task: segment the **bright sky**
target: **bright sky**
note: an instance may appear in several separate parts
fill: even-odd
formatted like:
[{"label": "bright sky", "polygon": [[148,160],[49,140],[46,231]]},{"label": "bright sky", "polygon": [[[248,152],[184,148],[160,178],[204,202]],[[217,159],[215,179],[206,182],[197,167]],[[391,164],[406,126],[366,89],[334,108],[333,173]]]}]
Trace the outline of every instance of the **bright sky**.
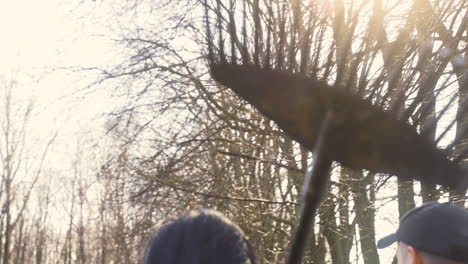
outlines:
[{"label": "bright sky", "polygon": [[[61,174],[65,177],[71,177],[71,173],[59,173],[62,171],[69,171],[72,160],[78,148],[86,144],[78,143],[90,138],[98,141],[103,131],[103,119],[99,118],[102,113],[113,109],[113,99],[102,89],[82,97],[83,93],[74,93],[97,79],[93,73],[73,70],[76,66],[89,67],[102,66],[111,63],[115,59],[116,47],[107,35],[105,24],[108,14],[93,1],[85,2],[70,0],[48,0],[38,1],[16,0],[14,1],[0,1],[0,86],[12,79],[18,82],[12,91],[14,99],[23,102],[34,99],[34,113],[31,119],[31,129],[30,133],[32,150],[27,154],[33,158],[41,151],[45,141],[50,139],[56,131],[60,129],[60,134],[48,156],[48,169],[54,176],[51,189],[63,188],[63,183],[59,179]],[[63,199],[67,194],[54,192],[57,199]],[[57,219],[64,219],[63,216],[57,215]]]},{"label": "bright sky", "polygon": [[13,1],[0,1],[0,32],[1,38],[0,61],[0,80],[14,80],[19,81],[12,94],[16,98],[34,98],[35,104],[35,110],[39,112],[35,117],[35,131],[46,135],[52,133],[51,129],[61,129],[66,136],[75,133],[80,129],[101,128],[96,122],[95,117],[103,112],[112,110],[112,101],[106,91],[100,90],[90,94],[84,98],[77,96],[83,93],[74,93],[93,81],[97,78],[92,72],[76,71],[71,69],[77,66],[88,67],[102,66],[110,63],[114,58],[116,48],[110,40],[104,23],[109,14],[94,1],[68,1],[50,0],[38,1],[17,0]]},{"label": "bright sky", "polygon": [[[59,69],[65,67],[80,66],[91,67],[108,63],[112,49],[112,44],[104,34],[105,30],[103,26],[98,13],[93,14],[94,8],[90,5],[87,14],[82,12],[87,8],[85,4],[79,5],[78,1],[38,1],[16,0],[16,1],[0,1],[0,31],[2,42],[0,52],[0,74],[8,78],[13,78],[17,75],[24,76],[30,76],[32,81],[39,82],[19,86],[22,92],[27,91],[38,97],[40,103],[45,104],[73,91],[81,85],[92,80],[93,76],[86,76]],[[80,19],[80,16],[86,16],[86,19]],[[76,78],[80,78],[78,83]]]}]

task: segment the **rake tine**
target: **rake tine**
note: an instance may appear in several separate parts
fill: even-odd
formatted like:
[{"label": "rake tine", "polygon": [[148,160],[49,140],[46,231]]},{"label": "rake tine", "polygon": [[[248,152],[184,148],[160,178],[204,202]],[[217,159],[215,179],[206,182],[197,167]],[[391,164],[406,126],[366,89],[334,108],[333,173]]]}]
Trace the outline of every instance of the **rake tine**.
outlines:
[{"label": "rake tine", "polygon": [[258,66],[260,65],[259,55],[260,53],[259,41],[261,28],[259,10],[259,0],[254,0],[253,6],[254,26],[254,64]]},{"label": "rake tine", "polygon": [[301,58],[299,70],[300,73],[305,74],[307,69],[309,60],[310,52],[310,39],[312,28],[309,26],[306,31],[304,43],[301,48]]},{"label": "rake tine", "polygon": [[[424,107],[424,108],[420,109],[418,118],[416,124],[420,124],[425,117],[428,112],[429,110],[430,112],[431,105],[435,103],[437,96],[441,93],[442,89],[439,89],[439,90]],[[451,97],[449,101],[439,113],[438,117],[433,120],[432,120],[430,124],[426,126],[428,128],[419,132],[422,134],[423,135],[431,129],[431,126],[434,126],[436,122],[438,122],[443,115],[448,109],[454,100],[455,100],[457,96],[456,94]],[[442,85],[442,87],[446,87],[445,85],[447,84],[448,80],[448,78]],[[440,138],[436,140],[436,141],[440,140]]]},{"label": "rake tine", "polygon": [[292,241],[292,245],[289,252],[286,264],[297,264],[301,263],[303,255],[309,236],[312,224],[321,201],[327,189],[329,179],[329,175],[332,165],[332,160],[327,154],[325,149],[327,140],[329,136],[330,127],[333,120],[334,114],[332,110],[329,110],[321,125],[318,141],[317,141],[314,153],[314,159],[305,176],[301,194],[302,198],[302,201],[299,213],[299,217],[296,223]]},{"label": "rake tine", "polygon": [[249,63],[248,49],[247,46],[247,21],[246,23],[247,17],[247,10],[246,1],[248,0],[244,0],[243,3],[243,26],[242,30],[243,42],[243,50],[241,51],[242,57],[242,63],[245,65]]},{"label": "rake tine", "polygon": [[[431,130],[442,117],[448,109],[452,104],[455,99],[456,99],[457,95],[455,93],[455,95],[451,97],[449,101],[439,113],[437,117],[432,119],[425,127],[424,129],[421,129],[420,134],[424,136]],[[435,141],[436,146],[437,144],[451,128],[454,124],[456,120],[455,118],[450,124],[440,135]],[[424,116],[427,112],[429,108],[430,107],[425,107],[425,109],[423,109],[424,113],[421,112],[418,119],[417,120],[416,124],[420,124],[423,120]],[[438,94],[432,98],[428,104],[429,105],[434,103],[436,98]]]},{"label": "rake tine", "polygon": [[271,64],[271,34],[272,32],[271,28],[275,25],[271,22],[269,24],[268,21],[273,21],[272,20],[273,15],[272,5],[273,7],[272,0],[270,0],[269,3],[268,12],[271,17],[270,16],[270,20],[267,20],[267,22],[265,22],[267,30],[267,46],[266,50],[265,67],[267,69],[269,69]]},{"label": "rake tine", "polygon": [[206,35],[208,46],[208,60],[211,62],[215,61],[214,60],[214,54],[213,49],[212,36],[210,28],[211,28],[209,22],[209,15],[208,4],[208,0],[206,0],[204,1],[205,9],[205,15],[206,31]]},{"label": "rake tine", "polygon": [[[436,145],[443,137],[453,126],[458,119],[459,118],[455,118],[450,124],[444,131],[436,140]],[[467,95],[464,99],[463,97],[463,101],[458,112],[461,113],[466,112],[464,111],[468,110],[468,97]],[[462,135],[467,131],[468,127],[466,125],[460,130],[461,132],[460,134]],[[446,106],[447,109],[448,107],[457,96],[457,94],[455,94],[450,100],[450,101]],[[453,142],[449,145],[453,145],[456,144],[457,138],[455,138]]]},{"label": "rake tine", "polygon": [[296,41],[297,43],[296,37],[298,30],[300,13],[300,5],[297,0],[293,0],[295,1],[291,1],[291,12],[293,17],[291,22],[290,35],[289,52],[288,57],[289,67],[292,71],[296,65],[296,61],[295,59],[296,53]]},{"label": "rake tine", "polygon": [[235,65],[237,63],[236,46],[237,40],[236,26],[234,16],[235,9],[234,0],[230,0],[230,4],[229,23],[229,33],[231,41],[231,63]]},{"label": "rake tine", "polygon": [[[449,151],[451,149],[457,144],[460,139],[460,136],[459,136],[455,138],[450,144],[446,146],[445,151]],[[468,123],[464,124],[466,125],[463,125],[461,129],[459,131],[461,132],[458,134],[463,135],[467,132],[468,132]]]},{"label": "rake tine", "polygon": [[[441,116],[445,113],[451,104],[454,99],[455,99],[456,95],[453,96],[450,101],[444,108],[436,119],[431,121],[430,126],[434,126],[437,121],[440,120]],[[445,129],[439,136],[435,141],[436,146],[438,143],[453,126],[457,121],[456,117]],[[468,105],[466,98],[462,105],[463,110],[462,111],[466,110],[466,109]],[[424,132],[423,130],[422,134]]]},{"label": "rake tine", "polygon": [[286,35],[285,29],[286,23],[286,5],[283,1],[281,12],[279,9],[279,4],[278,7],[278,12],[280,21],[279,22],[279,41],[277,49],[277,69],[282,69],[284,61],[284,51],[285,53],[284,47],[285,49]]},{"label": "rake tine", "polygon": [[217,14],[217,23],[219,48],[219,55],[221,62],[221,63],[225,64],[226,62],[226,57],[224,49],[224,42],[223,31],[222,22],[221,5],[220,0],[217,0],[217,6],[216,10]]}]

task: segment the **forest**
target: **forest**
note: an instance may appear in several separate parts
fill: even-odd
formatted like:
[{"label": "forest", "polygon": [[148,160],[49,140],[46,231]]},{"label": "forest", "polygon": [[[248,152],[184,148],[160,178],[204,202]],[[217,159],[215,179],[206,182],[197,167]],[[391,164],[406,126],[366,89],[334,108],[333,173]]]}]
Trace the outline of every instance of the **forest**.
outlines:
[{"label": "forest", "polygon": [[[468,152],[468,101],[468,2],[464,0],[164,0],[97,1],[76,1],[68,11],[78,23],[90,23],[90,15],[101,20],[110,49],[107,62],[94,65],[76,63],[56,70],[70,74],[68,95],[79,107],[63,112],[60,129],[50,124],[45,132],[36,128],[47,109],[18,91],[24,74],[9,75],[0,71],[0,263],[73,264],[95,263],[106,264],[140,263],[149,237],[162,224],[194,209],[213,208],[223,213],[244,230],[252,244],[260,263],[285,263],[301,199],[300,195],[305,173],[314,157],[309,146],[299,143],[292,132],[266,115],[264,108],[289,115],[286,105],[298,99],[285,84],[278,103],[260,108],[241,94],[214,78],[215,64],[248,65],[247,73],[252,65],[276,69],[303,76],[348,94],[394,116],[396,120],[412,128],[451,163],[466,171]],[[466,197],[444,186],[430,182],[420,182],[421,178],[395,177],[392,173],[353,168],[334,161],[326,194],[314,220],[312,235],[302,263],[364,264],[395,263],[395,248],[378,250],[375,243],[378,239],[394,231],[401,216],[410,209],[429,201],[450,201],[461,206],[468,206]],[[77,112],[99,105],[99,121],[84,119],[74,133],[70,133],[66,119],[79,118]],[[427,153],[421,151],[394,166],[414,166],[424,175],[438,165],[420,161]],[[363,135],[353,132],[364,123],[349,123],[339,132],[353,142],[361,142]],[[394,151],[401,145],[387,144],[389,156],[411,151],[411,142]],[[311,111],[320,111],[324,98],[309,102]],[[259,90],[250,92],[269,98],[280,95]],[[299,123],[309,129],[307,112]],[[340,141],[329,148],[350,149]],[[441,170],[444,180],[457,177]],[[393,127],[383,129],[379,122],[383,135],[393,132]],[[262,79],[261,84],[268,88],[273,85]],[[90,103],[85,99],[94,96],[100,98]],[[336,104],[336,109],[347,109],[345,104]],[[47,71],[40,76],[46,76],[56,71]],[[96,56],[97,52],[81,55]]]}]

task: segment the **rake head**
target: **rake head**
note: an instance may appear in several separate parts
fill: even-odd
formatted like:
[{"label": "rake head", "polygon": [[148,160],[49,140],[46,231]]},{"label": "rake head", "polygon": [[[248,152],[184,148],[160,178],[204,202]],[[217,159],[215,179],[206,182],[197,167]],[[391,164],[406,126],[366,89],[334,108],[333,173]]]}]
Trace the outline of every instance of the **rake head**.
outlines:
[{"label": "rake head", "polygon": [[391,114],[373,105],[367,101],[343,90],[309,78],[303,75],[290,73],[285,71],[269,69],[263,69],[259,66],[210,63],[212,77],[222,84],[228,87],[241,97],[257,108],[260,112],[272,120],[292,138],[310,150],[314,149],[318,136],[320,125],[327,111],[333,108],[335,115],[328,143],[328,152],[334,160],[349,168],[358,169],[364,169],[375,172],[392,174],[406,180],[415,179],[425,183],[440,184],[458,192],[464,194],[468,185],[467,175],[463,169],[444,155],[434,144],[421,135],[410,125],[397,119]]},{"label": "rake head", "polygon": [[[320,126],[327,112],[331,109],[335,113],[327,147],[332,159],[347,167],[355,169],[364,169],[378,173],[388,173],[405,180],[414,179],[427,183],[445,186],[464,195],[468,186],[468,175],[457,162],[453,161],[429,139],[417,132],[415,125],[411,126],[404,120],[398,119],[391,111],[386,111],[339,84],[333,86],[313,78],[313,74],[303,74],[309,66],[310,42],[310,28],[302,32],[305,34],[299,45],[299,33],[294,29],[286,29],[286,6],[270,2],[268,12],[261,13],[259,0],[252,0],[250,8],[246,1],[241,1],[244,7],[236,10],[236,1],[213,0],[214,5],[210,6],[205,0],[206,37],[208,49],[208,62],[212,77],[221,84],[231,89],[273,121],[292,138],[312,151],[317,141]],[[215,14],[215,22],[210,22],[210,11]],[[336,79],[342,79],[343,74],[338,70]],[[241,31],[236,20],[242,21]],[[298,23],[295,19],[290,23]]]}]

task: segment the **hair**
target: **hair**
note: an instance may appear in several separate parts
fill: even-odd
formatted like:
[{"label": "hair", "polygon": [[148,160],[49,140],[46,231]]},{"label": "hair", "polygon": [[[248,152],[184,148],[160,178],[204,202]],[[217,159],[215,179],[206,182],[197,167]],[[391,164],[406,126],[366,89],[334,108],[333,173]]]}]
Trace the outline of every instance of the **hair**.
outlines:
[{"label": "hair", "polygon": [[468,264],[468,263],[449,259],[431,254],[426,252],[421,252],[421,254],[425,264]]},{"label": "hair", "polygon": [[150,240],[147,246],[144,257],[143,264],[213,264],[217,263],[234,264],[255,264],[255,259],[253,249],[246,237],[241,229],[222,214],[213,210],[201,209],[190,213],[162,226],[154,235]]},{"label": "hair", "polygon": [[[424,261],[424,264],[468,264],[468,263],[458,261],[435,255],[421,250],[416,249],[414,250],[418,251],[420,255]],[[408,247],[411,247],[405,243],[400,241],[399,244],[399,248],[401,256],[402,257],[406,260],[408,257]]]}]

